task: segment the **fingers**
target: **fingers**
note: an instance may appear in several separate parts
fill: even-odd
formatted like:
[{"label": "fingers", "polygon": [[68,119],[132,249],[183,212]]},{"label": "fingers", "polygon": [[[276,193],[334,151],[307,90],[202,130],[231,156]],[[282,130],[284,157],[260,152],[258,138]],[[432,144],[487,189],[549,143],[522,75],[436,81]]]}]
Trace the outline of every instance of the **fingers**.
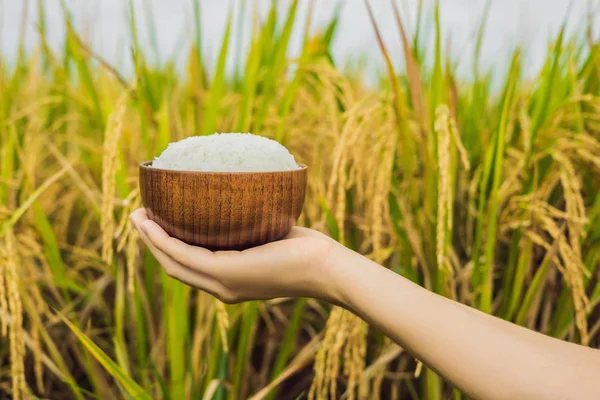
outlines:
[{"label": "fingers", "polygon": [[131,214],[131,220],[138,229],[144,232],[153,245],[158,249],[182,265],[196,269],[197,265],[210,265],[214,257],[213,253],[205,249],[188,245],[181,241],[171,237],[157,224],[149,219],[144,209],[138,209]]},{"label": "fingers", "polygon": [[144,208],[138,208],[131,213],[130,218],[130,219],[136,228],[138,228],[142,222],[148,218],[146,211]]},{"label": "fingers", "polygon": [[170,236],[156,223],[148,219],[142,222],[141,227],[155,247],[179,263],[200,272],[210,275],[218,273],[217,258],[214,253],[206,249],[199,247],[191,246],[181,241]]},{"label": "fingers", "polygon": [[145,213],[136,211],[132,216],[138,223],[141,228],[155,247],[179,263],[187,267],[212,277],[218,278],[225,269],[235,269],[247,265],[253,261],[248,257],[241,257],[241,252],[231,251],[219,251],[214,253],[207,249],[189,245],[179,240],[168,235],[159,225],[147,218]]},{"label": "fingers", "polygon": [[141,227],[147,220],[146,215],[144,211],[136,210],[131,216],[132,222],[140,234],[141,239],[146,245],[169,276],[189,285],[194,286],[211,294],[217,297],[223,293],[223,286],[213,278],[192,269],[186,267],[156,246],[154,242],[149,237],[146,229]]}]

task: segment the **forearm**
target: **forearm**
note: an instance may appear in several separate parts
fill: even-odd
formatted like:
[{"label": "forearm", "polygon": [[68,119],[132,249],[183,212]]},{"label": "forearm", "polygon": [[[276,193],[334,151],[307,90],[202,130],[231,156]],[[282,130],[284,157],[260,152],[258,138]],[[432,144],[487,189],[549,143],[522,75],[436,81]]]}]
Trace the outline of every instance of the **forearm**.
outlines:
[{"label": "forearm", "polygon": [[600,367],[597,351],[557,340],[517,326],[432,293],[388,270],[350,251],[346,251],[337,256],[332,268],[337,284],[333,291],[336,303],[340,304],[382,330],[392,339],[473,398],[492,399],[537,398],[545,399],[562,398],[599,398],[600,388],[592,374]]}]

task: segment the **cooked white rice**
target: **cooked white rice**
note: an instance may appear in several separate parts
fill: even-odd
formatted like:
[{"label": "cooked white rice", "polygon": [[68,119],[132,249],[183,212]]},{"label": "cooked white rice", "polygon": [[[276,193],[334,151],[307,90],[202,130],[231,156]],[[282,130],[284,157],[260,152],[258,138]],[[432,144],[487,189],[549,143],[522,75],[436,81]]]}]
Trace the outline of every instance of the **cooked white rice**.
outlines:
[{"label": "cooked white rice", "polygon": [[152,166],[156,168],[172,170],[204,171],[217,172],[259,172],[292,170],[299,168],[294,158],[286,148],[278,142],[265,137],[246,133],[227,133],[191,137],[169,144],[159,157],[154,160]]}]

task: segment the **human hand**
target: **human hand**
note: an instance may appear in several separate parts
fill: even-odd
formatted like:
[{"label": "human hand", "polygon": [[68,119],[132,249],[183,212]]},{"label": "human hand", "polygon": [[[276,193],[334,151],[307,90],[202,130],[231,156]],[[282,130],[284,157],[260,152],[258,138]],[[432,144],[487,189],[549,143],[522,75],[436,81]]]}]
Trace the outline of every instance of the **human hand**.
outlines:
[{"label": "human hand", "polygon": [[306,228],[294,227],[284,239],[243,251],[212,251],[199,247],[192,246],[170,236],[157,224],[148,218],[145,209],[138,209],[131,214],[130,219],[145,243],[169,276],[209,293],[228,304],[251,300],[263,300],[281,297],[312,297],[331,301],[332,284],[335,280],[331,278],[328,261],[342,246],[322,233]]}]

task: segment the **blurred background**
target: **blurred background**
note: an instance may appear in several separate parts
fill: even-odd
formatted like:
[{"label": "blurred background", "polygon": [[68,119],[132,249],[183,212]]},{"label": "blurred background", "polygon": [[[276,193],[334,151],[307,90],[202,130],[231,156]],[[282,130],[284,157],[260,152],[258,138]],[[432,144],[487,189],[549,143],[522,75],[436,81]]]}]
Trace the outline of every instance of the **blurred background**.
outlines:
[{"label": "blurred background", "polygon": [[[473,57],[469,48],[474,45],[478,28],[489,4],[486,21],[485,44],[481,53],[482,67],[493,66],[499,58],[506,59],[517,44],[526,48],[525,66],[527,74],[533,74],[543,63],[549,39],[558,32],[563,23],[567,22],[567,33],[572,33],[591,11],[593,20],[599,18],[596,12],[598,1],[588,0],[446,0],[440,3],[443,34],[452,51],[452,56],[460,59],[459,72],[468,78]],[[331,52],[338,65],[358,64],[366,69],[367,82],[373,84],[384,69],[383,61],[363,1],[359,0],[318,0],[315,5],[312,29],[317,31],[339,11],[339,23]],[[75,25],[99,54],[126,73],[132,72],[129,28],[130,2],[121,0],[65,0],[64,4],[72,11]],[[186,55],[185,50],[194,38],[192,2],[187,0],[132,0],[140,27],[158,27],[151,38],[147,29],[140,29],[140,41],[147,50],[154,53],[154,60],[177,60],[180,67]],[[207,61],[214,62],[217,56],[229,14],[233,13],[235,24],[231,45],[236,50],[229,53],[229,73],[233,72],[235,60],[247,52],[250,44],[251,23],[255,15],[264,21],[270,6],[270,0],[204,0],[202,4],[202,41]],[[37,2],[3,0],[0,4],[1,31],[0,46],[4,55],[9,59],[16,57],[26,3],[29,14],[25,21],[26,49],[31,50],[36,45],[37,17]],[[371,2],[383,38],[392,54],[399,54],[402,48],[389,1],[377,0]],[[43,0],[47,15],[47,34],[49,45],[57,50],[64,40],[65,25],[60,0]],[[420,1],[425,13],[433,13],[434,0],[400,0],[399,3],[409,29],[415,27]],[[298,57],[302,45],[303,25],[298,24],[294,27],[289,47],[289,57]],[[301,20],[305,20],[309,2],[301,1],[296,15]],[[291,0],[279,0],[281,7],[288,7]],[[403,60],[394,57],[393,62],[400,68]],[[433,49],[433,37],[428,37],[428,42]],[[503,73],[505,65],[495,65]],[[278,23],[284,22],[280,15]]]}]

